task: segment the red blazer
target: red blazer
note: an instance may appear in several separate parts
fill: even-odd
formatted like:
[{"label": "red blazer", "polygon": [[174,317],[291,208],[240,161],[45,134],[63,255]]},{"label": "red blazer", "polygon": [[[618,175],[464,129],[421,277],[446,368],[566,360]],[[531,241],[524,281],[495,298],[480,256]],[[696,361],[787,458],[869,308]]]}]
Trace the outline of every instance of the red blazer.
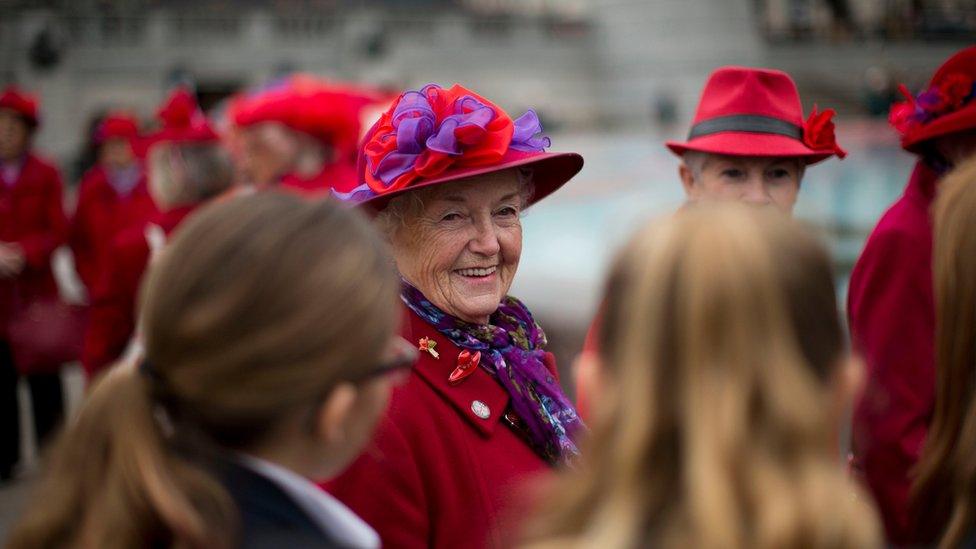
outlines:
[{"label": "red blazer", "polygon": [[[366,452],[341,476],[323,485],[378,531],[386,548],[452,548],[503,547],[507,533],[500,523],[512,510],[510,504],[519,498],[526,481],[549,470],[548,466],[503,419],[510,398],[498,382],[481,368],[454,387],[448,384],[448,375],[454,370],[460,349],[414,313],[408,312],[402,336],[416,344],[423,336],[435,340],[440,359],[423,352],[406,383],[394,390],[389,408]],[[486,405],[490,416],[483,420],[471,408],[476,400]],[[554,357],[547,353],[547,365],[555,377],[556,373]]]},{"label": "red blazer", "polygon": [[26,264],[21,274],[14,279],[0,278],[0,339],[6,338],[7,321],[17,302],[23,304],[39,297],[58,295],[58,289],[51,270],[50,258],[53,251],[63,243],[67,234],[67,223],[63,208],[62,196],[63,190],[61,178],[57,169],[51,164],[32,154],[27,154],[18,179],[11,187],[0,180],[0,241],[18,244],[25,253]]},{"label": "red blazer", "polygon": [[[83,349],[82,362],[89,379],[122,356],[135,330],[138,292],[151,252],[143,227],[132,227],[119,233],[111,244],[104,267],[92,291],[89,321]],[[162,213],[158,216],[157,223],[168,236],[188,214],[194,210],[196,206],[184,206]]]},{"label": "red blazer", "polygon": [[934,350],[935,323],[932,272],[932,227],[929,210],[936,192],[937,174],[918,162],[903,195],[883,216],[871,235],[851,275],[848,302],[849,322],[853,345],[863,356],[867,365],[867,381],[864,394],[855,409],[852,433],[855,471],[863,474],[881,512],[889,543],[900,544],[930,541],[916,539],[908,508],[909,472],[919,458],[933,410],[935,393]]},{"label": "red blazer", "polygon": [[100,166],[96,166],[85,173],[80,184],[77,206],[73,221],[70,242],[74,256],[76,269],[81,279],[91,292],[94,287],[112,241],[117,234],[130,227],[141,229],[159,213],[148,191],[144,174],[141,180],[128,196],[120,196],[109,183],[105,169]]}]

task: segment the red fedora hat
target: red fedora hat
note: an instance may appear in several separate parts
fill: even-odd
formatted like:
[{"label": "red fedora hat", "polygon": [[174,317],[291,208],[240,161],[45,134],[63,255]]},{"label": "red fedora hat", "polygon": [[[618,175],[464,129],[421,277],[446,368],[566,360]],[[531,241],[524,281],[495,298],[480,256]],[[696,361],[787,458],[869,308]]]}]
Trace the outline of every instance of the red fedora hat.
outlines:
[{"label": "red fedora hat", "polygon": [[688,138],[683,142],[669,141],[665,143],[671,151],[680,156],[689,151],[736,156],[789,157],[802,157],[809,165],[834,155],[843,158],[847,153],[837,145],[831,119],[834,114],[832,108],[818,113],[816,106],[805,123],[796,84],[786,73],[775,70],[734,67],[721,67],[711,74],[703,90]]},{"label": "red fedora hat", "polygon": [[584,163],[580,154],[544,152],[551,142],[541,134],[542,128],[536,113],[530,110],[514,121],[502,108],[457,84],[447,90],[431,83],[420,90],[410,90],[402,93],[366,134],[360,147],[357,170],[360,186],[348,193],[333,192],[340,199],[379,212],[392,198],[408,191],[517,167],[531,168],[535,190],[529,204],[537,202],[559,188],[579,172]]},{"label": "red fedora hat", "polygon": [[889,117],[891,123],[902,136],[903,149],[917,153],[923,151],[925,143],[935,138],[963,131],[976,129],[976,45],[959,51],[947,60],[934,74],[927,89],[915,96],[911,95],[904,86],[899,87],[907,101],[893,105]]},{"label": "red fedora hat", "polygon": [[8,109],[13,111],[20,115],[27,123],[32,128],[37,127],[40,121],[39,106],[37,98],[20,90],[17,86],[10,85],[0,93],[0,109]]}]

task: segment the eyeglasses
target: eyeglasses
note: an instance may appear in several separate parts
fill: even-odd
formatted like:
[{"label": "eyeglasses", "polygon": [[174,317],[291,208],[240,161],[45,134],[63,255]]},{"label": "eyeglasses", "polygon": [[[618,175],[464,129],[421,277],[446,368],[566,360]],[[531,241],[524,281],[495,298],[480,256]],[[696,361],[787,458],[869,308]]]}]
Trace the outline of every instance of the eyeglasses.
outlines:
[{"label": "eyeglasses", "polygon": [[369,369],[353,377],[350,381],[361,383],[392,374],[406,372],[414,365],[418,357],[418,350],[403,338],[395,335],[388,344],[380,363]]}]

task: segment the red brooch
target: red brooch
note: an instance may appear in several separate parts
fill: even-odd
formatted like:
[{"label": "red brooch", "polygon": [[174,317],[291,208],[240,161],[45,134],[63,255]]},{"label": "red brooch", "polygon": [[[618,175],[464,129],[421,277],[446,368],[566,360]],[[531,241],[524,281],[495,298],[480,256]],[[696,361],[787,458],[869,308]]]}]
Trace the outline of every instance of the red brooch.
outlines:
[{"label": "red brooch", "polygon": [[480,363],[481,355],[481,351],[477,351],[472,355],[469,351],[465,350],[458,355],[457,362],[457,366],[450,375],[448,380],[450,385],[456,385],[472,374],[477,368]]},{"label": "red brooch", "polygon": [[424,337],[419,340],[419,350],[424,352],[428,352],[433,358],[438,359],[440,354],[435,350],[436,343],[437,342],[427,337]]}]

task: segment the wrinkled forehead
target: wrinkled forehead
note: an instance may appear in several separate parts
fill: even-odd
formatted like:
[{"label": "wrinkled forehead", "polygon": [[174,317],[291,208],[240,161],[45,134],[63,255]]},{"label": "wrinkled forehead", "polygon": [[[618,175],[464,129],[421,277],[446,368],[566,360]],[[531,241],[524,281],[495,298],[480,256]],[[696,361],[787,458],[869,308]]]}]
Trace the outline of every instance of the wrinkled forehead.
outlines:
[{"label": "wrinkled forehead", "polygon": [[522,184],[516,170],[512,169],[479,175],[473,177],[434,186],[430,188],[421,190],[423,201],[428,204],[439,202],[486,203],[496,202],[510,196],[518,197]]}]

